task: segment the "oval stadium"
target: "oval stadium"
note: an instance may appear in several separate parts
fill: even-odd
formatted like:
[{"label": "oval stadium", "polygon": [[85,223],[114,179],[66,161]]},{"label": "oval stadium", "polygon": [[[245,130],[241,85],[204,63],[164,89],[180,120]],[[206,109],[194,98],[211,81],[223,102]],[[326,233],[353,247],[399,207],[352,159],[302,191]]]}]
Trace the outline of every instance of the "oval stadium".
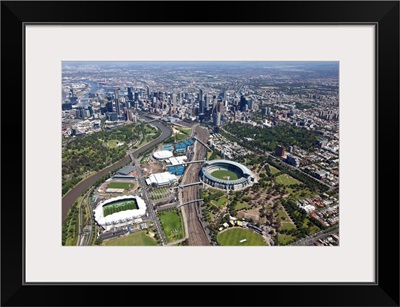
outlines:
[{"label": "oval stadium", "polygon": [[106,226],[111,226],[115,224],[124,223],[140,217],[146,214],[146,204],[143,199],[137,196],[120,196],[114,198],[108,199],[98,205],[94,210],[95,219],[98,224],[104,228],[109,228]]},{"label": "oval stadium", "polygon": [[211,161],[206,161],[203,165],[200,171],[200,178],[203,182],[212,186],[216,188],[228,190],[240,190],[246,187],[251,185],[255,182],[255,178],[252,172],[245,166],[239,163],[233,161],[225,160],[213,160]]}]

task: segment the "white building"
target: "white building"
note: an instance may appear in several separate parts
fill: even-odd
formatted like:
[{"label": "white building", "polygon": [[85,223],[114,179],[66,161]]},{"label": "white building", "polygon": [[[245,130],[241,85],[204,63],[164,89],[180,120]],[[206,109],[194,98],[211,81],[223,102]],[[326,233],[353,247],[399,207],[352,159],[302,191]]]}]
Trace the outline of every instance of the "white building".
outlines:
[{"label": "white building", "polygon": [[148,177],[150,178],[146,179],[147,186],[148,185],[154,185],[159,186],[171,184],[177,180],[177,176],[168,172],[164,172],[164,173],[153,174]]},{"label": "white building", "polygon": [[162,150],[154,152],[153,157],[156,159],[161,160],[173,157],[173,155],[171,151],[165,150]]}]

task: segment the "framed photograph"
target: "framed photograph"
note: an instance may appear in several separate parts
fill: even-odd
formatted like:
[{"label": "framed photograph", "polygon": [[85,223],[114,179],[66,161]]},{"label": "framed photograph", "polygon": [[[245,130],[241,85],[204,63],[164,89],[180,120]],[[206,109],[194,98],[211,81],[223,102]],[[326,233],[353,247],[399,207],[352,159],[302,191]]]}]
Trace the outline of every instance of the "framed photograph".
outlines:
[{"label": "framed photograph", "polygon": [[[327,2],[323,1],[195,2],[103,2],[21,2],[5,1],[1,3],[2,47],[2,201],[1,304],[5,306],[62,305],[160,305],[399,306],[399,200],[398,196],[399,100],[399,1]],[[176,303],[183,290],[193,300]]]}]

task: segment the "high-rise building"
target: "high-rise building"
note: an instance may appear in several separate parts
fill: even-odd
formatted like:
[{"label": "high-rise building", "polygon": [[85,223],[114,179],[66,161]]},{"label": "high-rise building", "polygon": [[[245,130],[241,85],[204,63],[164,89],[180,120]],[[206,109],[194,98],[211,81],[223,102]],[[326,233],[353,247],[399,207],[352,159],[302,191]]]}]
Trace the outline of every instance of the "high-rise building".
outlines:
[{"label": "high-rise building", "polygon": [[286,155],[286,149],[285,147],[281,145],[277,145],[275,149],[275,155],[281,157],[285,157]]},{"label": "high-rise building", "polygon": [[115,111],[119,117],[120,111],[120,103],[118,98],[116,98],[115,101]]},{"label": "high-rise building", "polygon": [[217,112],[213,114],[213,124],[216,126],[220,126],[221,124],[221,113]]},{"label": "high-rise building", "polygon": [[133,91],[132,87],[128,87],[128,97],[129,101],[132,101],[133,99]]},{"label": "high-rise building", "polygon": [[114,90],[114,99],[118,99],[119,97],[119,89],[120,88]]},{"label": "high-rise building", "polygon": [[108,101],[106,104],[106,108],[107,112],[113,112],[113,105],[112,101]]},{"label": "high-rise building", "polygon": [[287,163],[293,166],[298,167],[300,166],[300,163],[298,158],[292,155],[288,154],[286,160]]},{"label": "high-rise building", "polygon": [[116,112],[108,112],[107,115],[107,119],[110,121],[116,121],[118,120],[118,116]]},{"label": "high-rise building", "polygon": [[119,116],[120,112],[119,95],[119,88],[115,90],[114,91],[114,98],[115,108],[117,116]]},{"label": "high-rise building", "polygon": [[78,98],[74,93],[73,89],[70,89],[69,95],[68,99],[69,98],[71,104],[73,105],[77,103],[77,98]]},{"label": "high-rise building", "polygon": [[204,114],[205,112],[205,103],[203,99],[203,92],[200,88],[199,93],[199,114]]}]

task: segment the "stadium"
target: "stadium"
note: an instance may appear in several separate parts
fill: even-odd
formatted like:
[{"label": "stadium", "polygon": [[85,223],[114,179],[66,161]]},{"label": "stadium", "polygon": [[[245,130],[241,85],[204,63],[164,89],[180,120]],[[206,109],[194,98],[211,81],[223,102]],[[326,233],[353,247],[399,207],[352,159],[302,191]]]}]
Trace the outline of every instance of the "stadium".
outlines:
[{"label": "stadium", "polygon": [[245,166],[239,163],[233,161],[225,160],[212,160],[204,163],[200,171],[200,178],[203,182],[212,186],[216,188],[228,190],[240,190],[246,187],[251,185],[255,182],[255,178],[251,171]]},{"label": "stadium", "polygon": [[120,196],[114,198],[108,199],[101,203],[96,207],[94,211],[95,219],[98,224],[104,228],[108,228],[107,226],[128,222],[132,220],[140,217],[146,214],[146,205],[143,199],[137,196]]}]

